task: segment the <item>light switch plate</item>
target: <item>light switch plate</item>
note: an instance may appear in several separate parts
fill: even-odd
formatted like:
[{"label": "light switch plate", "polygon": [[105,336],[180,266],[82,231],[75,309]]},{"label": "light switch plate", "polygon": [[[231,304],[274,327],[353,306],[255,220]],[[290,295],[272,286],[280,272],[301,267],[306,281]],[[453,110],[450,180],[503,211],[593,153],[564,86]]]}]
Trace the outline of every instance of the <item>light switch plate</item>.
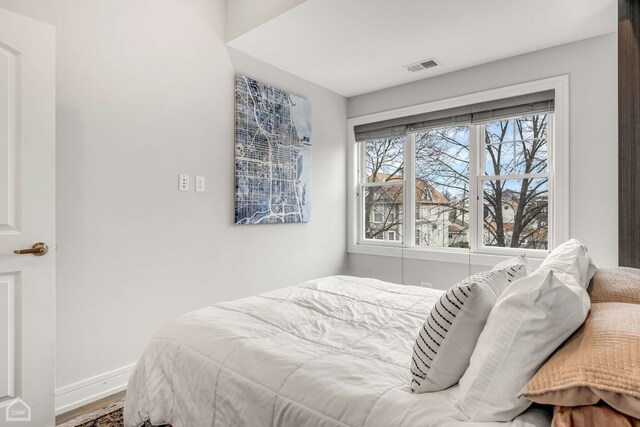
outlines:
[{"label": "light switch plate", "polygon": [[189,192],[189,176],[187,175],[180,174],[179,177],[179,191]]},{"label": "light switch plate", "polygon": [[432,288],[433,286],[434,285],[430,282],[422,282],[421,281],[420,286],[427,288]]},{"label": "light switch plate", "polygon": [[205,177],[203,176],[196,176],[196,192],[205,192]]}]

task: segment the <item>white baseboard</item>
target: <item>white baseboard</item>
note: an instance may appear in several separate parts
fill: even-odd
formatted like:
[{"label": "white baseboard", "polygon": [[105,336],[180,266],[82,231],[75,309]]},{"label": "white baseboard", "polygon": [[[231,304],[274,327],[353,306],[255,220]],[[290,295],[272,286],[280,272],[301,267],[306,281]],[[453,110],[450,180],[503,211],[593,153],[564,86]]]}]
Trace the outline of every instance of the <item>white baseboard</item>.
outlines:
[{"label": "white baseboard", "polygon": [[64,413],[93,402],[126,389],[130,375],[136,364],[132,364],[127,366],[108,372],[56,389],[55,396],[55,401],[56,415]]}]

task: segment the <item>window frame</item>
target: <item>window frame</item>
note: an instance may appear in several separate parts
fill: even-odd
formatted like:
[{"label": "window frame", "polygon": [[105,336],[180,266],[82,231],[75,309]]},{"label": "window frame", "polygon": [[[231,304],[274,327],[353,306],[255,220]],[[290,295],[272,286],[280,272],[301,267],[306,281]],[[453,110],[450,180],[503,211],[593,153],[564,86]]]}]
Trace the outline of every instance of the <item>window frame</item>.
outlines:
[{"label": "window frame", "polygon": [[[535,259],[541,259],[559,243],[568,240],[569,233],[569,75],[564,75],[541,80],[480,92],[369,115],[351,118],[347,122],[348,154],[348,253],[354,253],[439,261],[490,265],[507,256],[524,253]],[[354,126],[396,118],[544,91],[551,89],[555,90],[555,109],[549,132],[548,165],[549,193],[549,215],[548,250],[512,248],[487,247],[482,244],[479,209],[484,200],[479,188],[483,180],[479,178],[479,172],[483,170],[482,160],[485,153],[478,153],[484,125],[473,125],[475,132],[470,129],[469,136],[470,151],[469,178],[470,203],[469,210],[470,219],[475,223],[475,232],[469,230],[469,249],[415,246],[415,198],[410,195],[415,193],[415,134],[409,132],[405,139],[405,164],[402,180],[405,204],[403,213],[402,240],[380,242],[373,239],[364,239],[364,220],[359,214],[363,207],[364,199],[360,193],[361,185],[361,160],[364,153],[357,148],[365,146],[355,141]]]}]

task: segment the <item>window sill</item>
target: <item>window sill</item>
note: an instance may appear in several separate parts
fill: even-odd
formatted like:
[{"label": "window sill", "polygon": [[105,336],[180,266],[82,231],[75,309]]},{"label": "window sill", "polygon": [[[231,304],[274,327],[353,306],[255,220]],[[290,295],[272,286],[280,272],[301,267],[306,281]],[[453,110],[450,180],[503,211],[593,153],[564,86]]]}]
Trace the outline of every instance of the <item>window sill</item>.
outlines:
[{"label": "window sill", "polygon": [[457,249],[409,248],[367,244],[367,245],[350,244],[347,253],[421,260],[462,264],[468,264],[486,266],[492,266],[504,260],[525,253],[534,268],[546,258],[548,251],[505,249],[498,248],[480,252],[473,252],[462,249]]}]

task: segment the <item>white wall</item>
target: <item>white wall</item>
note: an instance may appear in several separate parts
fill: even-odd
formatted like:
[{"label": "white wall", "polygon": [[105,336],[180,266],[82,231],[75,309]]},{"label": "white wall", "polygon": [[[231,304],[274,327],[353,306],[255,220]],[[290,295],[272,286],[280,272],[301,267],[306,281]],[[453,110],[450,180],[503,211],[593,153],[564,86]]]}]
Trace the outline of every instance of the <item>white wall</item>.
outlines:
[{"label": "white wall", "polygon": [[[348,114],[350,118],[497,88],[565,74],[570,76],[570,235],[586,242],[597,266],[612,266],[617,264],[617,34],[607,35],[531,53],[355,97],[348,99]],[[349,274],[364,276],[382,275],[387,280],[415,284],[424,281],[433,282],[436,287],[446,288],[467,275],[468,270],[473,272],[487,267],[437,263],[397,258],[393,259],[357,254],[349,254]]]},{"label": "white wall", "polygon": [[261,0],[226,0],[226,41],[230,41],[297,6],[306,0],[271,0],[267,1]]},{"label": "white wall", "polygon": [[[224,47],[224,0],[0,0],[0,6],[57,25],[57,387],[68,393],[66,402],[100,389],[99,384],[110,370],[126,379],[126,367],[136,361],[153,331],[174,316],[216,302],[254,294],[316,277],[341,273],[346,270],[346,100],[341,96]],[[234,157],[233,98],[233,72],[240,72],[310,99],[313,117],[313,219],[309,224],[233,226]],[[207,193],[177,192],[178,173],[206,176]]]}]

